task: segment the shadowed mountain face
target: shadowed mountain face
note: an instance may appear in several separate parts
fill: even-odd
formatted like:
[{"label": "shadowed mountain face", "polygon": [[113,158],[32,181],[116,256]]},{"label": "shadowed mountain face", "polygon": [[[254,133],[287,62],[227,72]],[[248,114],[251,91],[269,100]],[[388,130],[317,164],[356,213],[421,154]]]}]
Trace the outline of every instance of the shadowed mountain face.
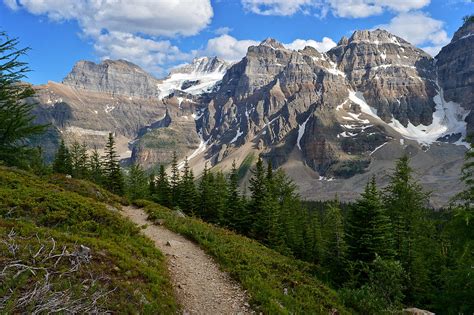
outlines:
[{"label": "shadowed mountain face", "polygon": [[[474,22],[468,22],[459,29],[454,35],[450,43],[442,49],[436,57],[436,63],[439,75],[439,84],[443,87],[445,100],[451,101],[462,104],[463,107],[469,110],[474,109]],[[474,132],[474,112],[471,111],[467,118],[468,124],[468,133]]]},{"label": "shadowed mountain face", "polygon": [[474,87],[472,56],[474,49],[473,23],[468,23],[461,28],[435,59],[406,41],[383,30],[357,31],[349,38],[342,38],[336,47],[323,54],[310,47],[299,51],[289,50],[274,39],[268,39],[256,46],[249,47],[247,54],[241,61],[231,65],[217,58],[197,58],[190,64],[173,70],[168,77],[158,80],[135,65],[124,61],[105,61],[100,64],[80,61],[61,84],[53,83],[38,88],[39,120],[50,121],[68,139],[81,139],[90,144],[98,144],[110,130],[117,134],[122,154],[149,168],[169,163],[174,150],[181,159],[187,156],[197,174],[207,162],[226,171],[234,159],[239,164],[260,153],[276,166],[285,168],[300,186],[304,196],[316,198],[332,197],[334,192],[349,190],[343,183],[362,182],[381,165],[388,166],[403,153],[410,153],[426,172],[419,177],[431,187],[437,186],[436,178],[449,178],[449,194],[459,189],[457,178],[465,145],[466,129],[474,130],[474,120],[471,114]]}]

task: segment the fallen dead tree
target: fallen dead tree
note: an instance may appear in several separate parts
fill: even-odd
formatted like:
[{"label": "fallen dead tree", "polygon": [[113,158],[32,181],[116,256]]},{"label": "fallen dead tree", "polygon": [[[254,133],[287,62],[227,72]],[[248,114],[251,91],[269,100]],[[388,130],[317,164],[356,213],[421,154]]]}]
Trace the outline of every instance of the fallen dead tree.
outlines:
[{"label": "fallen dead tree", "polygon": [[75,244],[71,246],[58,246],[56,241],[52,236],[48,239],[41,239],[38,234],[27,238],[18,236],[13,228],[8,234],[0,237],[0,286],[6,289],[0,300],[0,312],[5,311],[16,313],[28,312],[32,314],[49,313],[110,313],[104,306],[109,294],[116,290],[107,286],[107,277],[98,276],[91,272],[89,267],[92,258],[91,249],[86,246]]}]

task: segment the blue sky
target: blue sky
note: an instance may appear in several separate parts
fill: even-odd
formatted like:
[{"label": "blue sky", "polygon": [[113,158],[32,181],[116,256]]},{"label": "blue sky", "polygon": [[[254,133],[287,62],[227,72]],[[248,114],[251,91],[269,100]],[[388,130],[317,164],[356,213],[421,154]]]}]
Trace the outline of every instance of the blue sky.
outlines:
[{"label": "blue sky", "polygon": [[474,13],[474,3],[469,0],[259,0],[106,0],[102,1],[86,0],[0,0],[0,28],[10,36],[19,38],[22,46],[29,46],[31,50],[26,58],[32,70],[27,80],[35,84],[45,83],[49,80],[60,81],[70,70],[76,61],[83,59],[99,62],[103,58],[126,59],[137,64],[159,77],[165,76],[171,67],[188,62],[195,57],[207,55],[217,55],[228,60],[234,61],[244,57],[247,47],[269,37],[275,38],[290,48],[297,49],[309,44],[321,51],[329,50],[343,36],[350,36],[354,30],[363,29],[384,28],[435,55],[440,48],[449,42],[453,34],[461,25],[463,16]]}]

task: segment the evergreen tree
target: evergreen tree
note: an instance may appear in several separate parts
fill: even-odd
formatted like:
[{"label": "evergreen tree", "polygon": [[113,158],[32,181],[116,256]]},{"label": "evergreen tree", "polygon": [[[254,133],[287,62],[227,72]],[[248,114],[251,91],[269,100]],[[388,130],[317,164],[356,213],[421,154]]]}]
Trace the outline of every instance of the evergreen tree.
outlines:
[{"label": "evergreen tree", "polygon": [[285,247],[280,246],[280,252],[287,254],[291,253],[299,257],[303,255],[305,248],[303,235],[306,213],[301,204],[299,195],[296,193],[297,187],[293,182],[282,170],[278,170],[270,175],[270,167],[267,173],[267,180],[271,177],[268,196],[266,197],[274,198],[278,205],[275,213],[270,213],[271,218],[279,217],[279,226],[276,227],[276,231],[274,232],[270,230],[272,234],[280,234],[280,237],[285,244]]},{"label": "evergreen tree", "polygon": [[349,248],[349,255],[353,261],[360,261],[366,263],[371,263],[375,258],[377,254],[383,258],[391,258],[393,255],[393,239],[391,233],[391,229],[390,222],[376,186],[374,176],[367,184],[364,192],[359,199],[351,209],[348,217],[347,230],[347,241]]},{"label": "evergreen tree", "polygon": [[72,172],[72,164],[71,157],[69,151],[64,142],[64,140],[61,140],[60,144],[56,153],[55,158],[53,164],[53,172],[63,174],[71,174]]},{"label": "evergreen tree", "polygon": [[143,169],[139,165],[135,164],[131,166],[131,167],[127,177],[127,196],[130,200],[145,199],[148,195],[148,180],[146,175]]},{"label": "evergreen tree", "polygon": [[33,151],[32,149],[29,166],[29,170],[33,172],[35,174],[40,176],[49,174],[51,172],[51,168],[45,164],[43,156],[43,152],[42,148],[38,146]]},{"label": "evergreen tree", "polygon": [[260,156],[256,164],[255,169],[251,170],[252,176],[249,183],[249,187],[251,194],[251,199],[249,203],[249,209],[250,215],[253,219],[253,222],[251,231],[251,235],[258,240],[264,240],[266,236],[268,224],[267,219],[268,219],[265,206],[265,200],[267,193],[267,175],[264,168],[263,161]]},{"label": "evergreen tree", "polygon": [[76,141],[74,141],[70,147],[69,150],[71,159],[72,167],[72,174],[71,172],[72,177],[77,178],[79,178],[78,173],[79,164],[80,154],[80,144]]},{"label": "evergreen tree", "polygon": [[181,181],[180,181],[178,185],[179,195],[180,196],[178,202],[179,207],[184,211],[189,214],[194,214],[195,212],[198,201],[198,197],[196,189],[194,182],[194,176],[192,171],[189,166],[187,158],[185,158]]},{"label": "evergreen tree", "polygon": [[82,178],[90,179],[90,175],[88,166],[89,156],[87,152],[87,145],[83,142],[80,148],[80,154],[78,168],[81,179]]},{"label": "evergreen tree", "polygon": [[206,163],[200,180],[198,188],[199,196],[199,205],[197,213],[201,218],[207,221],[211,220],[213,216],[213,188],[214,176],[209,170]]},{"label": "evergreen tree", "polygon": [[306,213],[306,216],[301,217],[304,221],[303,229],[304,251],[299,257],[304,260],[316,263],[317,264],[322,264],[323,260],[323,252],[324,254],[322,231],[321,223],[321,219],[318,214],[314,210],[310,213]]},{"label": "evergreen tree", "polygon": [[227,189],[228,188],[226,205],[227,211],[227,216],[228,226],[233,229],[237,231],[242,231],[244,225],[248,225],[251,221],[245,207],[243,205],[240,194],[238,186],[238,169],[237,171],[235,159],[232,164],[232,168],[230,174],[228,177]]},{"label": "evergreen tree", "polygon": [[81,146],[77,141],[74,141],[70,149],[70,154],[72,166],[72,177],[83,179],[88,177],[87,160],[88,162],[87,148],[84,142]]},{"label": "evergreen tree", "polygon": [[10,165],[25,167],[29,164],[31,153],[34,149],[27,146],[29,138],[44,132],[47,126],[34,124],[34,115],[31,114],[34,104],[25,100],[34,95],[34,91],[30,85],[22,83],[21,81],[29,70],[26,64],[19,59],[27,53],[28,49],[17,49],[18,40],[9,38],[6,33],[0,32],[0,160]]},{"label": "evergreen tree", "polygon": [[459,210],[465,210],[464,213],[460,213],[460,214],[468,225],[470,221],[474,221],[474,214],[472,211],[472,205],[474,205],[474,149],[473,151],[474,143],[474,135],[467,138],[471,147],[465,152],[465,162],[462,168],[461,179],[464,182],[466,189],[455,197],[454,201],[461,202],[464,206],[459,208]]},{"label": "evergreen tree", "polygon": [[95,183],[101,185],[104,183],[103,172],[104,174],[103,165],[100,155],[96,147],[95,146],[89,158],[88,165],[88,172],[90,175],[90,179]]},{"label": "evergreen tree", "polygon": [[431,237],[435,232],[433,227],[427,219],[427,212],[425,207],[428,203],[428,194],[424,193],[421,185],[414,180],[412,175],[413,171],[409,165],[409,160],[407,156],[403,156],[397,161],[395,171],[391,176],[389,185],[385,188],[384,195],[385,204],[392,223],[396,255],[396,259],[400,261],[411,280],[407,287],[406,297],[408,303],[418,303],[430,292],[430,271],[428,257],[432,255],[428,251],[432,246],[432,241]]},{"label": "evergreen tree", "polygon": [[223,226],[225,226],[229,224],[228,217],[228,210],[226,207],[226,202],[228,198],[228,192],[227,181],[225,175],[220,171],[215,174],[212,191],[213,193],[213,198],[214,216],[211,222],[214,222]]},{"label": "evergreen tree", "polygon": [[108,141],[105,148],[104,164],[104,184],[107,189],[116,194],[120,195],[124,195],[124,180],[121,168],[118,159],[118,155],[115,148],[115,141],[112,133],[109,133]]},{"label": "evergreen tree", "polygon": [[153,196],[153,200],[158,203],[162,205],[167,207],[171,207],[172,205],[172,200],[170,182],[169,184],[168,176],[163,165],[160,165],[158,178],[157,178],[155,186],[156,193],[157,194]]},{"label": "evergreen tree", "polygon": [[347,253],[347,246],[344,233],[344,227],[343,218],[339,204],[337,199],[328,203],[324,219],[324,228],[323,235],[325,242],[323,250],[323,262],[329,272],[329,280],[334,283],[341,283],[346,279],[345,268]]},{"label": "evergreen tree", "polygon": [[176,207],[179,203],[180,197],[179,187],[180,179],[180,174],[178,166],[178,161],[176,151],[174,151],[173,154],[171,166],[171,175],[170,184],[172,200],[172,205]]},{"label": "evergreen tree", "polygon": [[441,286],[435,295],[439,298],[435,301],[435,306],[439,313],[454,314],[469,314],[474,313],[474,275],[473,271],[474,253],[474,152],[474,137],[467,137],[471,147],[465,152],[465,163],[462,169],[461,179],[465,185],[465,189],[454,198],[449,210],[449,221],[445,223],[442,242],[440,246],[444,255],[445,263],[440,272]]}]

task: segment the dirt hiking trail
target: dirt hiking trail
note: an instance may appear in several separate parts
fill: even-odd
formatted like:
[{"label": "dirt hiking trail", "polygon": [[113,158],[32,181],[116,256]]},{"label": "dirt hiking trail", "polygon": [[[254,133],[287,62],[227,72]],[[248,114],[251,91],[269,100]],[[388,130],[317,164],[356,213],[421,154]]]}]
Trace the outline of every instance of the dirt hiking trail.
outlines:
[{"label": "dirt hiking trail", "polygon": [[121,213],[139,226],[147,225],[146,229],[142,229],[144,235],[151,239],[155,244],[166,256],[168,266],[178,301],[182,307],[183,314],[252,314],[248,302],[248,297],[239,284],[226,273],[220,270],[215,261],[194,243],[180,235],[173,232],[162,226],[152,224],[143,210],[132,206],[123,207]]}]

